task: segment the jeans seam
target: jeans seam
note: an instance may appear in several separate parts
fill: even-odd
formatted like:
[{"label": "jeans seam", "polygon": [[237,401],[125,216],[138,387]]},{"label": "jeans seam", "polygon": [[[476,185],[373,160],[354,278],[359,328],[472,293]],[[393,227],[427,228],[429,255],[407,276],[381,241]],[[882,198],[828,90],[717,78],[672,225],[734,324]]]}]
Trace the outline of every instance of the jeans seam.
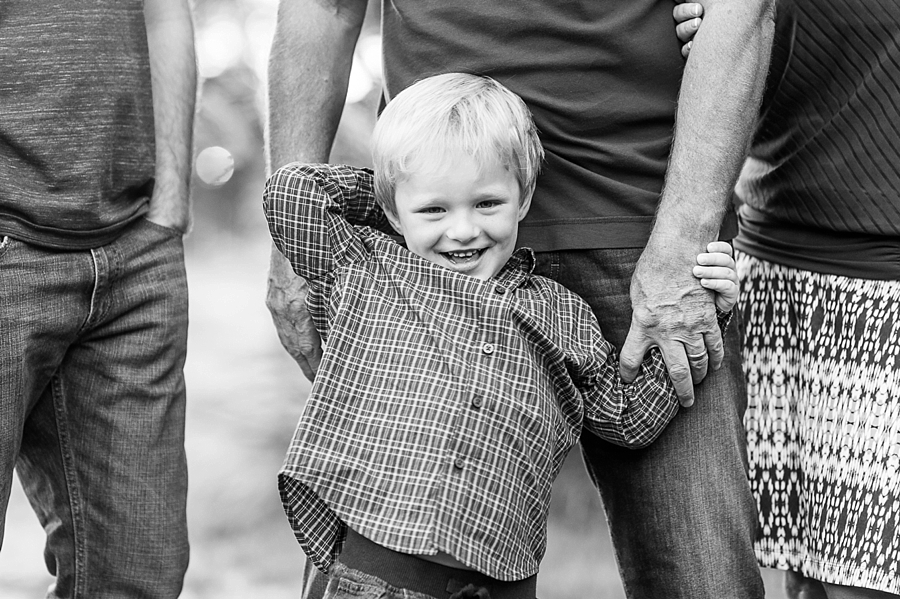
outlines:
[{"label": "jeans seam", "polygon": [[117,268],[117,260],[104,248],[90,250],[92,271],[94,282],[90,298],[90,304],[87,316],[81,330],[84,331],[105,319],[111,308],[110,301],[103,301],[103,296],[108,296],[110,287],[116,276],[113,271]]},{"label": "jeans seam", "polygon": [[63,400],[64,396],[61,378],[56,374],[52,381],[52,392],[57,436],[59,440],[61,463],[62,463],[69,502],[74,550],[73,571],[73,597],[78,598],[84,596],[85,578],[82,573],[84,568],[85,553],[82,516],[80,507],[81,503],[80,493],[74,468],[73,460],[69,445],[68,429],[66,425],[66,412]]}]

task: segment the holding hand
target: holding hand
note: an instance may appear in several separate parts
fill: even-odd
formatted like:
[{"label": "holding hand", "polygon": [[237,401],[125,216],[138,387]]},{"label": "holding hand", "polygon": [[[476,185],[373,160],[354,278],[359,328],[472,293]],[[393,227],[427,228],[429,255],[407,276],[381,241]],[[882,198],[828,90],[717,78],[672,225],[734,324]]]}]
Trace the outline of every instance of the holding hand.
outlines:
[{"label": "holding hand", "polygon": [[278,336],[283,346],[299,365],[307,379],[313,380],[322,356],[321,340],[306,306],[306,297],[309,289],[306,281],[294,273],[288,260],[273,246],[271,256],[266,303],[274,322]]},{"label": "holding hand", "polygon": [[701,4],[682,0],[675,0],[676,5],[673,11],[673,16],[676,22],[676,34],[678,38],[683,44],[681,52],[686,59],[689,54],[693,39],[700,27],[702,21],[703,7]]},{"label": "holding hand", "polygon": [[715,304],[720,311],[727,312],[731,310],[737,301],[738,293],[738,282],[733,257],[733,250],[730,243],[718,241],[710,243],[707,247],[708,253],[702,253],[697,256],[697,265],[693,269],[693,275],[699,279],[701,285],[705,288],[715,292]]},{"label": "holding hand", "polygon": [[632,321],[629,333],[620,351],[620,372],[623,381],[630,382],[634,379],[647,351],[653,346],[659,347],[665,361],[671,379],[682,406],[687,408],[694,403],[694,386],[704,379],[710,366],[714,370],[720,367],[724,358],[724,346],[710,294],[691,273],[689,265],[696,264],[696,249],[679,247],[679,240],[660,236],[667,241],[648,245],[637,264],[631,283]]}]

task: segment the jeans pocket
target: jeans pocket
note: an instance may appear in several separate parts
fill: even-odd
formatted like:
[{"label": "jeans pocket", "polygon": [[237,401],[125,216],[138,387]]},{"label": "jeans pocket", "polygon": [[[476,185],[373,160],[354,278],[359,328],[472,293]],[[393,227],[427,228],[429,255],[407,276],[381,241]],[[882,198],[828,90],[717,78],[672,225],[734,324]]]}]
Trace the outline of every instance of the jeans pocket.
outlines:
[{"label": "jeans pocket", "polygon": [[545,277],[555,281],[559,279],[560,263],[560,257],[559,252],[549,251],[551,252],[535,252],[535,265],[533,274]]},{"label": "jeans pocket", "polygon": [[331,567],[329,583],[322,599],[382,599],[388,595],[386,585],[383,581],[375,577],[347,567],[337,562]]},{"label": "jeans pocket", "polygon": [[344,578],[336,578],[330,582],[322,599],[379,599],[385,596],[385,589],[378,586],[364,583]]},{"label": "jeans pocket", "polygon": [[179,229],[159,224],[150,220],[145,217],[143,220],[144,224],[150,228],[166,234],[168,237],[177,238],[181,238],[184,236],[185,232]]}]

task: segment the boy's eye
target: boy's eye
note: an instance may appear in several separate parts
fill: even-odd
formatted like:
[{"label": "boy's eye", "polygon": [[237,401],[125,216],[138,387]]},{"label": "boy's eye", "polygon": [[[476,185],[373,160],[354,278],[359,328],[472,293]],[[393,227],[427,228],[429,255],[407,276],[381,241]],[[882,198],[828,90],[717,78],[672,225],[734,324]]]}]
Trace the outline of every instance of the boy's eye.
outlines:
[{"label": "boy's eye", "polygon": [[420,213],[429,214],[438,214],[444,212],[444,209],[439,207],[427,207],[419,210]]},{"label": "boy's eye", "polygon": [[478,203],[478,208],[493,208],[502,204],[499,200],[484,200]]}]

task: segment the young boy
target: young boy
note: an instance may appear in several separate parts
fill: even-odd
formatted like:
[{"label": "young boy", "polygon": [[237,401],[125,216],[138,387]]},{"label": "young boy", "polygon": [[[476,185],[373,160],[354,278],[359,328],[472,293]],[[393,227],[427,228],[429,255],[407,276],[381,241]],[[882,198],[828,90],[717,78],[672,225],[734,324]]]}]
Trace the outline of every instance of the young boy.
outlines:
[{"label": "young boy", "polygon": [[[268,180],[263,201],[273,240],[298,274],[309,280],[308,306],[326,349],[279,481],[284,506],[299,541],[311,562],[330,575],[327,596],[535,598],[535,575],[545,549],[547,514],[552,483],[583,426],[611,442],[639,448],[657,438],[679,407],[660,355],[654,350],[632,385],[621,383],[614,349],[605,341],[588,304],[556,283],[530,274],[535,260],[530,249],[515,250],[518,223],[527,213],[543,152],[525,103],[491,79],[451,73],[427,79],[408,88],[389,103],[376,126],[373,152],[376,172],[348,167],[287,165]],[[736,280],[728,244],[712,244],[694,273],[715,292],[722,325],[737,296]],[[405,248],[385,233],[402,234]]]}]

